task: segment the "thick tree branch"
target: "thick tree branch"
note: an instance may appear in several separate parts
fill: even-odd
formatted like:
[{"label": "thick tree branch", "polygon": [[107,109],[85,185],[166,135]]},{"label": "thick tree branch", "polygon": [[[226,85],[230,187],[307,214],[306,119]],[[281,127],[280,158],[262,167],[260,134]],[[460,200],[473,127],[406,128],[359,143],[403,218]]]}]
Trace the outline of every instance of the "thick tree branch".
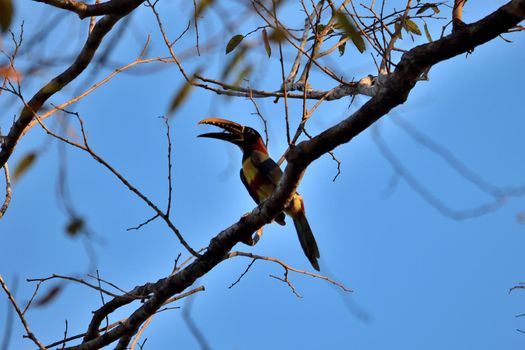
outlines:
[{"label": "thick tree branch", "polygon": [[460,29],[464,26],[464,22],[462,20],[463,9],[464,5],[466,2],[466,0],[455,0],[454,3],[452,14],[453,20],[452,19],[453,27],[453,31]]},{"label": "thick tree branch", "polygon": [[33,0],[35,1],[44,3],[59,8],[71,11],[77,14],[82,19],[93,16],[97,16],[113,14],[114,15],[124,15],[128,13],[128,5],[126,0],[113,0],[102,3],[92,4],[87,4],[84,2],[72,0]]},{"label": "thick tree branch", "polygon": [[[67,349],[97,349],[107,345],[125,336],[129,337],[137,333],[141,325],[153,314],[172,296],[182,292],[227,257],[228,252],[239,242],[244,240],[263,225],[270,222],[285,206],[295,192],[301,178],[308,165],[324,154],[351,140],[395,107],[405,102],[410,92],[426,69],[440,62],[466,52],[471,48],[487,42],[520,23],[525,17],[525,0],[513,0],[485,18],[434,42],[418,46],[404,54],[394,72],[386,77],[375,96],[349,117],[310,140],[302,142],[289,150],[286,157],[288,162],[280,182],[271,197],[233,225],[219,233],[209,244],[207,251],[186,267],[173,275],[137,289],[145,289],[150,297],[120,325],[100,336],[95,332],[105,315],[132,301],[129,296],[118,297],[110,301],[94,314],[88,333],[82,344]],[[132,294],[143,294],[143,290]]]},{"label": "thick tree branch", "polygon": [[[325,100],[330,101],[340,99],[349,96],[354,96],[360,94],[368,96],[372,96],[378,88],[374,85],[376,79],[372,76],[366,76],[358,82],[352,82],[339,85],[330,90],[304,90],[304,83],[291,83],[286,86],[286,97],[296,99]],[[266,98],[272,97],[276,98],[285,97],[285,92],[281,90],[275,91],[258,90],[250,87],[243,87],[225,83],[219,80],[207,78],[199,75],[195,75],[196,78],[204,82],[213,84],[219,86],[219,88],[199,83],[192,83],[194,86],[209,90],[221,95],[225,95],[237,97]],[[300,93],[291,93],[292,90],[301,91]]]}]

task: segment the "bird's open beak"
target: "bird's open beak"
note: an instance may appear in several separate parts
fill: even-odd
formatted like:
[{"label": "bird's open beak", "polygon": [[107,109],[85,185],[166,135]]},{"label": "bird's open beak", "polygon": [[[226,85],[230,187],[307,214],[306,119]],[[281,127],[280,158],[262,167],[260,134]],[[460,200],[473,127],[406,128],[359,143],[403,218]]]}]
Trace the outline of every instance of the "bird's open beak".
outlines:
[{"label": "bird's open beak", "polygon": [[199,126],[201,124],[213,125],[221,128],[225,131],[221,132],[206,133],[198,135],[198,137],[202,137],[213,138],[227,141],[235,144],[240,145],[244,140],[243,136],[244,126],[234,122],[227,120],[219,118],[207,118],[198,122]]}]

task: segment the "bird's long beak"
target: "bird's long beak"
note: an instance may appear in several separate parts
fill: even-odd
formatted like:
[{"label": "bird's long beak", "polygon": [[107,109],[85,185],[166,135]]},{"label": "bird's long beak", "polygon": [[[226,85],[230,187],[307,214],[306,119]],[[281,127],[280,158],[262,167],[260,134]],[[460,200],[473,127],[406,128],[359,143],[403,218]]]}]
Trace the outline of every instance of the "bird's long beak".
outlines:
[{"label": "bird's long beak", "polygon": [[213,138],[227,141],[235,144],[240,146],[244,140],[243,134],[244,126],[234,122],[227,120],[219,118],[207,118],[198,122],[199,126],[201,124],[213,125],[223,129],[223,132],[218,132],[206,133],[198,135],[198,137],[202,137]]}]

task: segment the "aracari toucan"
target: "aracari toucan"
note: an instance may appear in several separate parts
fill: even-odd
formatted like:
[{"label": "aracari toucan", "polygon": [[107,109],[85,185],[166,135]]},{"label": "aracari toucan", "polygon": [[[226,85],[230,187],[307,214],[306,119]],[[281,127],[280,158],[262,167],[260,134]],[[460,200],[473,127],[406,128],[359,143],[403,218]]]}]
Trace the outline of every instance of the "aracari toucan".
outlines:
[{"label": "aracari toucan", "polygon": [[[225,132],[206,133],[198,136],[218,139],[230,142],[240,147],[243,153],[240,175],[242,181],[251,196],[258,205],[269,197],[276,187],[282,175],[281,169],[270,157],[266,147],[259,133],[254,129],[228,120],[217,118],[208,118],[200,121],[199,124],[204,124],[213,125],[222,128]],[[317,260],[320,256],[317,244],[305,215],[305,211],[302,197],[296,192],[284,212],[292,217],[303,251],[314,268],[319,271],[319,265]],[[281,225],[285,225],[285,216],[282,211],[274,220]]]}]

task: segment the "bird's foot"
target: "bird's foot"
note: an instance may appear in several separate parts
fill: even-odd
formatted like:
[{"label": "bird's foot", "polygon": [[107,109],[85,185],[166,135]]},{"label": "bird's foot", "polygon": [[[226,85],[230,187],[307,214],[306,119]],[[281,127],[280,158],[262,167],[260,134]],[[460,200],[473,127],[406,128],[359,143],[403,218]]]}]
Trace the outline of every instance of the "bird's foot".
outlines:
[{"label": "bird's foot", "polygon": [[[262,227],[256,231],[254,235],[240,241],[243,243],[247,245],[252,246],[256,245],[263,233],[263,230],[264,226]],[[251,213],[246,213],[241,217],[240,221],[242,221]]]},{"label": "bird's foot", "polygon": [[249,237],[246,239],[242,240],[242,244],[243,243],[250,246],[254,246],[257,244],[261,237],[263,233],[263,227],[262,227],[256,231],[254,235]]}]

